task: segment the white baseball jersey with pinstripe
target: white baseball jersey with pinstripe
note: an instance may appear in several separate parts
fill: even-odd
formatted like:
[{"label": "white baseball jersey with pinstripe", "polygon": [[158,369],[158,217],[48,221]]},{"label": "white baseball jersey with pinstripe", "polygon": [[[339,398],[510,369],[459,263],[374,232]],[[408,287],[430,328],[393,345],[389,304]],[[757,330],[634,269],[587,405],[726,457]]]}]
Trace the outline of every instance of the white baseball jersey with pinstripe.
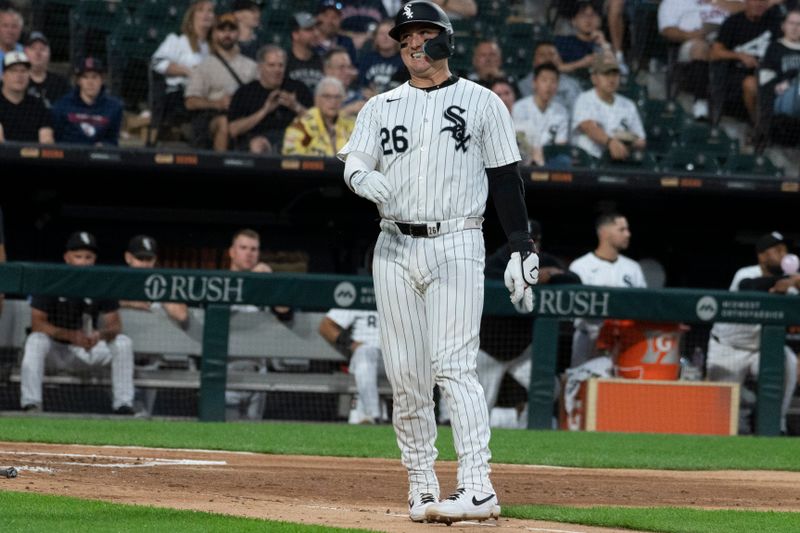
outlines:
[{"label": "white baseball jersey with pinstripe", "polygon": [[[418,89],[407,83],[370,99],[358,115],[354,133],[338,156],[344,160],[352,152],[366,153],[377,161],[377,170],[384,174],[391,185],[391,197],[378,207],[382,220],[374,257],[373,269],[384,359],[394,398],[394,423],[403,463],[408,468],[410,490],[439,495],[439,484],[434,472],[436,428],[433,406],[433,387],[438,384],[450,411],[458,460],[458,486],[487,493],[494,493],[489,477],[489,426],[485,397],[475,374],[483,300],[484,240],[480,229],[488,193],[486,170],[520,161],[512,119],[497,95],[470,81],[451,77],[447,82],[429,89]],[[421,236],[402,233],[402,223],[423,224]]]}]

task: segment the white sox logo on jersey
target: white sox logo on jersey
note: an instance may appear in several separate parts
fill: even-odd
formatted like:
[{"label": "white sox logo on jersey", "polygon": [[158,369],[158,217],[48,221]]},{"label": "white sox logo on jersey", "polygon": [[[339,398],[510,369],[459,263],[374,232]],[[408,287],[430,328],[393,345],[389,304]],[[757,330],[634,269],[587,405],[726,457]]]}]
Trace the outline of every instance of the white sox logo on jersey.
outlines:
[{"label": "white sox logo on jersey", "polygon": [[411,19],[413,16],[412,10],[410,5],[406,5],[403,10],[404,15],[407,19]]},{"label": "white sox logo on jersey", "polygon": [[466,130],[466,122],[461,114],[465,113],[466,110],[456,105],[452,105],[446,109],[443,116],[448,121],[453,125],[449,127],[445,127],[439,132],[449,131],[452,137],[456,142],[456,150],[467,151],[466,143],[470,140],[471,135],[465,136]]}]

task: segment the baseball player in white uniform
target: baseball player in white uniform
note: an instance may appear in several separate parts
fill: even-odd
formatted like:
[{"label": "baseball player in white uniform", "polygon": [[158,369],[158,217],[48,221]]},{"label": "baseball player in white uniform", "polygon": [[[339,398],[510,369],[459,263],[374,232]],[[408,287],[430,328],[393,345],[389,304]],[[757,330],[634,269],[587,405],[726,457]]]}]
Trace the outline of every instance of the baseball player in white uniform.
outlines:
[{"label": "baseball player in white uniform", "polygon": [[[620,253],[628,248],[631,234],[626,217],[617,213],[601,214],[596,223],[598,245],[596,249],[576,259],[570,264],[569,269],[580,277],[583,284],[596,286],[644,288],[647,286],[640,264]],[[572,348],[571,366],[576,367],[595,356],[595,344],[603,321],[587,319],[576,319],[574,325],[575,329]]]},{"label": "baseball player in white uniform", "polygon": [[[707,377],[711,381],[737,382],[742,384],[749,375],[757,378],[759,369],[761,325],[755,324],[726,323],[715,323],[711,330],[706,361]],[[729,291],[750,290],[769,290],[783,273],[780,260],[787,254],[787,248],[783,237],[778,231],[760,237],[756,243],[756,250],[758,257],[758,264],[739,269],[735,274],[730,287]],[[797,357],[789,347],[784,346],[785,356],[784,395],[781,411],[781,431],[787,432],[786,417],[797,382]],[[770,287],[759,287],[753,284],[754,280],[766,277],[774,278],[771,282],[766,280]]]},{"label": "baseball player in white uniform", "polygon": [[350,417],[350,422],[357,424],[378,422],[381,418],[381,410],[378,389],[378,377],[385,374],[380,346],[380,332],[377,312],[366,310],[351,310],[334,308],[327,313],[320,324],[319,333],[349,359],[349,372],[355,379],[358,396],[354,410]]},{"label": "baseball player in white uniform", "polygon": [[[134,361],[132,340],[121,332],[122,326],[118,311],[119,305],[118,301],[33,295],[31,302],[31,332],[26,341],[21,366],[21,405],[24,411],[37,412],[42,410],[42,382],[46,368],[58,370],[75,370],[99,366],[111,366],[112,397],[112,408],[116,414],[133,415],[134,387],[133,383]],[[87,232],[75,232],[68,239],[64,256],[65,264],[82,267],[94,265],[97,257],[97,243],[94,236]]]},{"label": "baseball player in white uniform", "polygon": [[[450,522],[467,519],[480,520],[499,517],[498,499],[490,480],[489,426],[486,402],[475,372],[483,297],[485,251],[481,225],[490,189],[512,252],[504,277],[513,301],[532,311],[532,289],[538,278],[538,258],[528,231],[522,181],[517,166],[520,157],[510,114],[497,95],[487,89],[451,74],[447,59],[453,52],[453,28],[442,8],[423,0],[414,0],[399,10],[389,36],[400,42],[402,59],[410,74],[410,81],[370,99],[359,114],[352,137],[338,155],[345,161],[344,181],[352,191],[376,204],[382,220],[372,263],[384,361],[394,400],[393,421],[403,464],[408,469],[410,518],[415,521]],[[439,502],[440,485],[434,471],[436,429],[433,394],[434,385],[438,385],[449,409],[458,459],[457,491]]]}]

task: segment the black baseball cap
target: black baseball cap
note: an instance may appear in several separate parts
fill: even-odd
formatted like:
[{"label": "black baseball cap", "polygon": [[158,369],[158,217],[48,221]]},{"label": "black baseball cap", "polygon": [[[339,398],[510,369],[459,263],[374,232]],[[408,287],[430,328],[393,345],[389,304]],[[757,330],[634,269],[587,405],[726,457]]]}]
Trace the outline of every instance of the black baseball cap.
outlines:
[{"label": "black baseball cap", "polygon": [[83,250],[89,250],[96,253],[98,250],[96,238],[91,233],[84,231],[77,231],[70,235],[66,243],[66,251]]},{"label": "black baseball cap", "polygon": [[129,242],[127,250],[131,254],[138,259],[153,259],[157,257],[157,243],[154,238],[146,235],[136,235]]},{"label": "black baseball cap", "polygon": [[50,45],[48,38],[40,31],[32,31],[29,35],[26,41],[26,45],[29,46],[36,42],[40,42],[48,46]]},{"label": "black baseball cap", "polygon": [[105,73],[105,67],[101,60],[90,56],[85,58],[78,63],[75,68],[75,74],[79,76],[87,72],[91,71],[99,73]]},{"label": "black baseball cap", "polygon": [[781,233],[774,230],[773,232],[763,235],[757,239],[755,246],[757,253],[761,253],[779,244],[787,244],[787,241]]}]

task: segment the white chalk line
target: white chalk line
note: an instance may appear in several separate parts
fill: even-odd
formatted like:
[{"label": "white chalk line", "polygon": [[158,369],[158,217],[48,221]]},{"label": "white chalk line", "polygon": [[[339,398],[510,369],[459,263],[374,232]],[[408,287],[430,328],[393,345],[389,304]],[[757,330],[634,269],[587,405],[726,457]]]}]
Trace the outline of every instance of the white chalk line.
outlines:
[{"label": "white chalk line", "polygon": [[73,458],[102,459],[129,461],[132,462],[116,463],[105,463],[97,464],[81,462],[61,462],[56,464],[75,466],[106,468],[136,468],[160,466],[223,466],[227,465],[227,461],[218,461],[187,459],[142,458],[136,458],[121,456],[94,454],[88,454],[41,452],[0,451],[0,455],[31,456],[39,456]]}]

